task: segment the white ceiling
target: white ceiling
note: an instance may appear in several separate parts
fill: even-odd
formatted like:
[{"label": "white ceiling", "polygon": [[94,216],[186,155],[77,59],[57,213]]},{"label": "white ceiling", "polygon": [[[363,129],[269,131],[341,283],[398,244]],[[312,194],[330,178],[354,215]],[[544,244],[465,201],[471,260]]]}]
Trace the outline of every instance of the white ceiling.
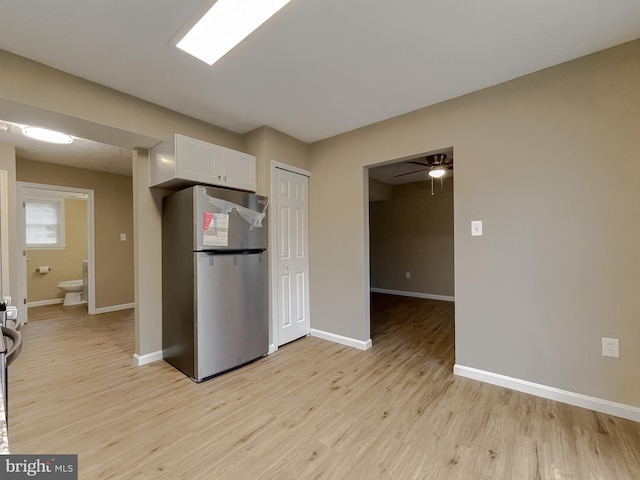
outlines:
[{"label": "white ceiling", "polygon": [[84,0],[28,1],[0,0],[0,48],[242,134],[265,124],[309,143],[490,86],[640,37],[640,0],[544,0],[528,1],[504,0],[294,0],[211,68],[174,47],[176,35],[209,0],[142,0],[128,1]]}]

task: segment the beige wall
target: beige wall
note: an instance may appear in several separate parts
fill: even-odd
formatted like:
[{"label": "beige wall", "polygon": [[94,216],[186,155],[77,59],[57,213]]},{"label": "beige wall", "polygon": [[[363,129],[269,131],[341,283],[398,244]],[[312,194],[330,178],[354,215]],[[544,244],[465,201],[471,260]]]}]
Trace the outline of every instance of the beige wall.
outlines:
[{"label": "beige wall", "polygon": [[[55,299],[64,297],[64,292],[56,287],[60,281],[82,279],[82,261],[88,259],[87,212],[87,200],[80,200],[64,199],[65,248],[45,249],[27,249],[27,256],[28,260],[27,267],[27,302],[35,302]],[[38,266],[47,266],[51,269],[47,274],[42,274],[37,271]]]},{"label": "beige wall", "polygon": [[192,118],[150,103],[140,99],[26,59],[0,49],[0,98],[54,112],[59,113],[105,126],[163,140],[169,140],[176,132],[196,138],[239,150],[243,148],[243,139],[241,135]]},{"label": "beige wall", "polygon": [[[133,274],[133,214],[132,181],[131,177],[18,159],[17,164],[17,181],[90,189],[94,190],[95,250],[95,292],[96,308],[108,307],[132,303],[134,299]],[[126,233],[127,241],[120,241],[120,233]]]},{"label": "beige wall", "polygon": [[369,176],[368,182],[369,186],[369,202],[375,202],[385,200],[390,200],[392,195],[392,186],[377,180]]},{"label": "beige wall", "polygon": [[263,195],[270,196],[270,184],[267,180],[270,169],[270,161],[267,150],[268,137],[271,131],[266,127],[261,127],[248,133],[244,137],[244,151],[256,157],[257,193]]},{"label": "beige wall", "polygon": [[148,179],[147,175],[149,163],[148,151],[144,149],[135,149],[133,153],[134,225],[134,236],[135,266],[134,270],[135,280],[136,315],[135,330],[135,348],[136,354],[141,355],[160,351],[162,347],[162,247],[161,236],[162,199],[171,192],[160,188],[148,188]]},{"label": "beige wall", "polygon": [[[311,145],[314,188],[310,192],[311,314],[316,328],[363,340],[368,339],[367,209],[363,166],[452,146],[456,151],[455,215],[456,362],[461,365],[640,407],[640,386],[636,380],[640,354],[640,255],[640,224],[635,213],[640,201],[640,134],[640,40],[468,95]],[[602,336],[620,338],[621,359],[601,357]],[[484,220],[484,237],[470,237],[470,220]]]},{"label": "beige wall", "polygon": [[[390,200],[370,202],[369,228],[370,232],[370,286],[375,288],[452,297],[454,293],[454,243],[453,180],[451,176],[444,179],[441,194],[439,181],[434,182],[435,195],[431,195],[431,182],[420,182],[393,186]],[[410,278],[406,279],[406,272],[410,272]]]},{"label": "beige wall", "polygon": [[271,196],[271,161],[273,160],[306,170],[310,170],[310,158],[309,145],[286,134],[267,126],[263,126],[248,133],[244,137],[244,151],[256,156],[258,185],[256,193]]}]

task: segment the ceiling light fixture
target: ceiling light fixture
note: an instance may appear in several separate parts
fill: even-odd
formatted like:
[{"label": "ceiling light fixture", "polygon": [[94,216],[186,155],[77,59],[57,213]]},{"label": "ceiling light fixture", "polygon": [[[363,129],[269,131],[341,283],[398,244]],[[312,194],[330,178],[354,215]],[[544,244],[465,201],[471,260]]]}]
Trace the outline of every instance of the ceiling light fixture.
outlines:
[{"label": "ceiling light fixture", "polygon": [[69,135],[59,132],[38,127],[25,126],[23,129],[23,134],[29,137],[40,141],[59,144],[69,144],[73,142],[73,138]]},{"label": "ceiling light fixture", "polygon": [[291,0],[218,0],[208,11],[176,45],[180,49],[210,65],[217,61],[287,4]]},{"label": "ceiling light fixture", "polygon": [[429,170],[428,175],[433,178],[440,178],[446,174],[444,167],[440,166],[440,167],[433,168]]}]

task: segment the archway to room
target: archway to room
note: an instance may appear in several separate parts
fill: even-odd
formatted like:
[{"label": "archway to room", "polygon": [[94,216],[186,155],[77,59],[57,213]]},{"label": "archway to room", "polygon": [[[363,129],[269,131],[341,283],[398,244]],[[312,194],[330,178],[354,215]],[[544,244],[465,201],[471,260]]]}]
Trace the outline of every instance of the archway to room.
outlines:
[{"label": "archway to room", "polygon": [[[373,344],[392,349],[411,349],[418,358],[425,357],[454,368],[454,209],[453,148],[449,147],[394,160],[367,167],[369,184],[368,235],[370,290],[370,334]],[[429,172],[444,167],[445,174],[440,178],[429,177]]]}]

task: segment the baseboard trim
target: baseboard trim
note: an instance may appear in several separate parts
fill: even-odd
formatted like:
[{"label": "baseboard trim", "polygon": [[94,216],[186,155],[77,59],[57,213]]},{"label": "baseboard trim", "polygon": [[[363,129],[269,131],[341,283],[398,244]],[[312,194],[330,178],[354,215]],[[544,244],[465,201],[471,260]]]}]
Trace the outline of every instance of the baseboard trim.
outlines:
[{"label": "baseboard trim", "polygon": [[133,362],[134,366],[142,366],[157,361],[162,360],[163,356],[162,355],[162,350],[143,355],[133,354]]},{"label": "baseboard trim", "polygon": [[311,328],[310,335],[316,337],[336,343],[356,348],[362,350],[368,350],[372,345],[372,340],[370,339],[363,341],[340,335]]},{"label": "baseboard trim", "polygon": [[635,421],[640,423],[640,408],[585,395],[502,375],[456,364],[454,368],[454,374],[459,376],[468,378],[526,393],[599,412]]},{"label": "baseboard trim", "polygon": [[95,309],[95,314],[99,314],[112,312],[130,309],[135,307],[135,303],[126,303],[128,304],[123,304],[110,306],[106,307],[100,307]]},{"label": "baseboard trim", "polygon": [[27,307],[34,307],[51,305],[62,304],[64,300],[64,298],[58,298],[54,299],[46,300],[30,302],[27,303]]},{"label": "baseboard trim", "polygon": [[453,296],[448,296],[432,294],[416,292],[411,292],[394,290],[378,288],[370,288],[370,292],[402,296],[421,298],[436,300],[454,302],[456,298]]}]

